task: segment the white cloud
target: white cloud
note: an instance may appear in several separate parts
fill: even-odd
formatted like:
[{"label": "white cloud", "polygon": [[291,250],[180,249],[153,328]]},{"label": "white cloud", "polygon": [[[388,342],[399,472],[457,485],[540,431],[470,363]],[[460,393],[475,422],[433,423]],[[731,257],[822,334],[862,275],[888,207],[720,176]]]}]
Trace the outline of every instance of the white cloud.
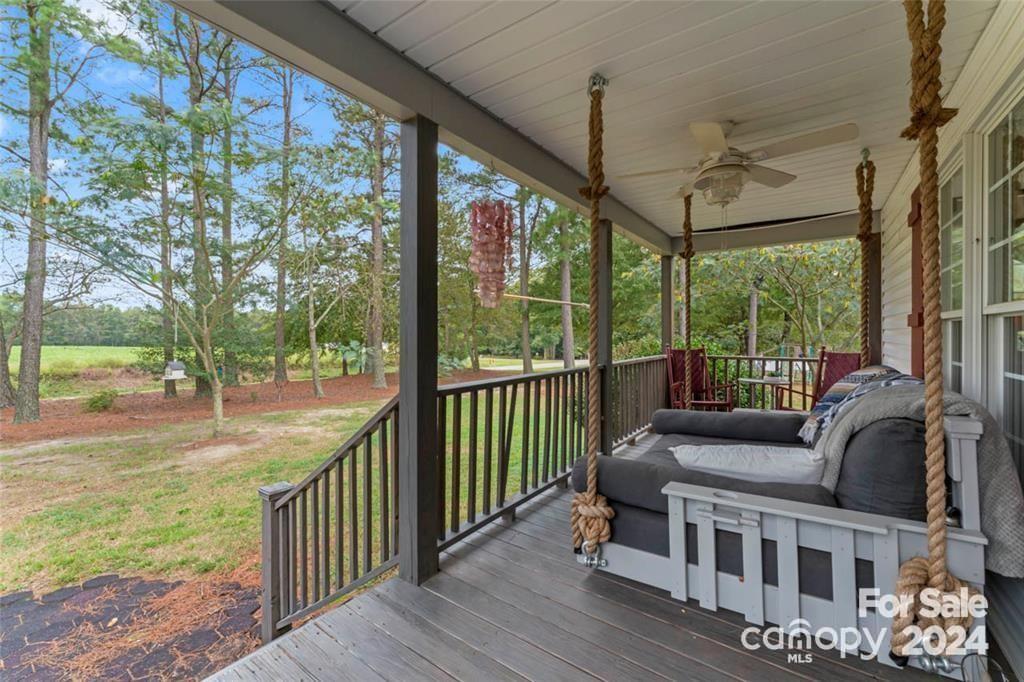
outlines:
[{"label": "white cloud", "polygon": [[118,11],[114,10],[103,0],[73,0],[80,10],[93,21],[105,26],[108,31],[117,34],[123,33],[127,38],[136,42],[145,50],[146,46],[143,34],[135,24]]},{"label": "white cloud", "polygon": [[66,158],[54,158],[48,160],[48,170],[51,175],[59,175],[68,165],[69,160]]}]

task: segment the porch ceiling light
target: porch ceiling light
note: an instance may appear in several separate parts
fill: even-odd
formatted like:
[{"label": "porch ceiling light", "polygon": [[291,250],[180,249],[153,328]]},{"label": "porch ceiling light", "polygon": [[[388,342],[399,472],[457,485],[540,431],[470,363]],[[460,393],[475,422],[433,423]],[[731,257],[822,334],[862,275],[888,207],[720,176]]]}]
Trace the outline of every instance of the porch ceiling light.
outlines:
[{"label": "porch ceiling light", "polygon": [[728,163],[706,169],[694,183],[694,189],[701,191],[707,204],[714,206],[725,206],[738,199],[745,184],[750,179],[750,172],[741,164]]}]

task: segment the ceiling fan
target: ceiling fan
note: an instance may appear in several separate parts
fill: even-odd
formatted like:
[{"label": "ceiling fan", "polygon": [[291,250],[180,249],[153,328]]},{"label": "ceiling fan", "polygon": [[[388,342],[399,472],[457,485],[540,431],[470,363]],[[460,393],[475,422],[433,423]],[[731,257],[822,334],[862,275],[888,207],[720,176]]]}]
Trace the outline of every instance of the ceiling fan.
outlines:
[{"label": "ceiling fan", "polygon": [[758,162],[785,156],[856,139],[859,132],[856,124],[848,123],[786,139],[747,153],[729,145],[726,139],[734,124],[730,123],[696,122],[689,125],[690,131],[705,154],[696,166],[663,169],[626,174],[618,177],[627,178],[674,174],[683,175],[684,184],[674,196],[683,196],[697,190],[702,192],[709,205],[724,206],[738,199],[744,185],[750,181],[773,188],[781,187],[796,179],[795,175],[763,166]]}]

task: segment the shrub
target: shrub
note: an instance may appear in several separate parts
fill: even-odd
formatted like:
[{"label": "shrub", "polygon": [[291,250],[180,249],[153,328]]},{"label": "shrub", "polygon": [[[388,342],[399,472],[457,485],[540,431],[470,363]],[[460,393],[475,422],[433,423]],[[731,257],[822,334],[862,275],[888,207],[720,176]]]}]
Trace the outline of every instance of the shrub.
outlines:
[{"label": "shrub", "polygon": [[89,396],[85,401],[83,409],[87,412],[104,412],[111,409],[118,394],[116,390],[110,389],[106,389],[97,392]]}]

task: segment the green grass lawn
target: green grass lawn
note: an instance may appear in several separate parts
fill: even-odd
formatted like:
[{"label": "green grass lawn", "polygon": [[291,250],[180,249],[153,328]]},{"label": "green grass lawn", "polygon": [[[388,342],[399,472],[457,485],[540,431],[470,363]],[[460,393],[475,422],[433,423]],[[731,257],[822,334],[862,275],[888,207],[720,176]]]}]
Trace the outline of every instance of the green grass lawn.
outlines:
[{"label": "green grass lawn", "polygon": [[0,529],[0,593],[28,586],[45,590],[107,572],[185,577],[236,565],[259,552],[260,505],[257,490],[260,485],[283,480],[298,482],[374,412],[380,403],[374,402],[310,412],[290,412],[233,418],[229,421],[227,438],[211,443],[194,443],[197,434],[209,433],[209,423],[174,424],[129,434],[69,442],[39,443],[0,450]]},{"label": "green grass lawn", "polygon": [[[185,578],[214,570],[231,569],[258,553],[260,540],[259,486],[278,481],[299,482],[376,411],[379,401],[348,406],[231,418],[224,439],[196,442],[196,435],[208,433],[209,423],[174,424],[128,434],[68,442],[38,443],[0,450],[0,529],[0,593],[22,588],[50,589],[108,572]],[[490,491],[491,506],[497,504],[498,450],[498,399],[494,397],[490,482],[484,480],[484,399],[479,403],[476,498],[477,514],[483,514],[484,488]],[[523,401],[521,388],[511,426],[507,495],[512,496],[519,490],[522,465]],[[469,398],[463,397],[460,435],[459,520],[467,519],[469,480]],[[370,486],[373,557],[379,556],[381,531],[379,459],[374,454]],[[364,454],[360,447],[355,469],[359,504],[357,528],[363,529]],[[453,438],[449,437],[447,450],[445,524],[450,524]],[[550,472],[558,467],[561,437],[551,445]],[[544,431],[541,427],[538,460],[541,470],[545,459]],[[452,402],[448,399],[448,433],[453,432]],[[346,534],[345,544],[351,553],[352,539]],[[374,452],[379,446],[379,434],[373,437]],[[532,458],[526,471],[532,479]]]},{"label": "green grass lawn", "polygon": [[[136,359],[137,347],[85,346],[43,346],[41,356],[41,372],[66,371],[93,368],[107,368],[112,369],[131,365]],[[12,372],[17,372],[20,358],[20,346],[14,346],[8,363]]]}]

